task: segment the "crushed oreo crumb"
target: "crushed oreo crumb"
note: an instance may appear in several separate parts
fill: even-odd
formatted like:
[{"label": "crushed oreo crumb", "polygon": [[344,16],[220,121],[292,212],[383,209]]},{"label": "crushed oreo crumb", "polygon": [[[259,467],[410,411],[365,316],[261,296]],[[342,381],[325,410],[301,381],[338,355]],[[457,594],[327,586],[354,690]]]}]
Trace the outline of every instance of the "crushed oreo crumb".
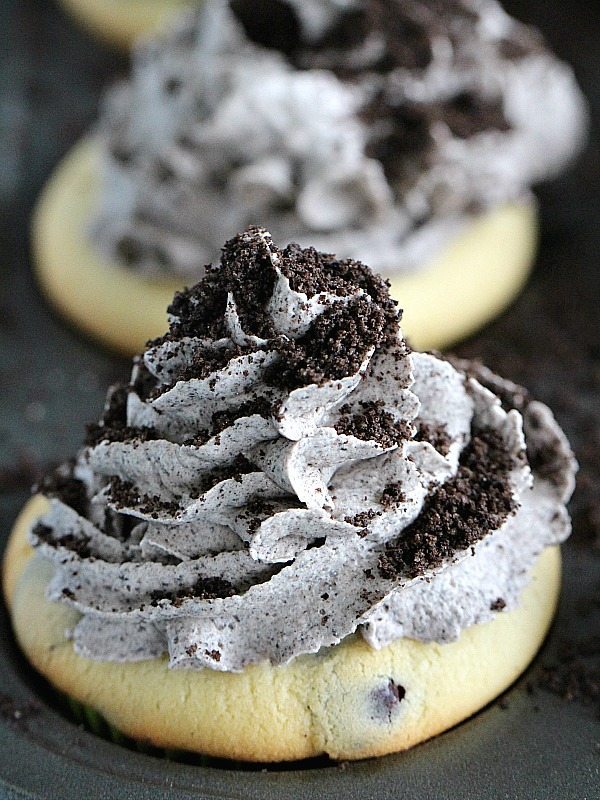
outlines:
[{"label": "crushed oreo crumb", "polygon": [[261,397],[246,402],[232,409],[226,409],[215,412],[212,416],[211,424],[213,436],[218,434],[233,424],[237,419],[258,415],[267,419],[272,415],[272,403],[265,397]]},{"label": "crushed oreo crumb", "polygon": [[68,463],[60,466],[43,478],[33,490],[51,498],[56,498],[74,510],[78,514],[83,517],[87,516],[89,505],[85,484],[80,480],[74,477],[73,471],[74,463]]},{"label": "crushed oreo crumb", "polygon": [[240,517],[248,519],[248,530],[251,534],[257,531],[263,521],[274,513],[275,507],[265,499],[260,497],[255,497],[248,500],[240,514]]},{"label": "crushed oreo crumb", "polygon": [[[198,353],[178,378],[184,380],[207,375],[222,368],[233,356],[246,354],[265,347],[279,351],[280,362],[269,370],[266,379],[271,385],[291,390],[307,383],[322,383],[356,374],[371,347],[398,346],[399,314],[396,302],[390,298],[388,283],[354,260],[338,260],[334,256],[292,244],[279,252],[264,229],[252,227],[225,243],[219,267],[207,267],[206,277],[196,286],[177,294],[169,310],[173,318],[169,333],[153,345],[185,336],[220,338],[226,336],[225,319],[227,295],[233,294],[243,331],[267,341],[253,348],[239,348]],[[343,295],[363,290],[346,304],[333,303],[316,318],[306,333],[296,340],[277,335],[267,309],[275,286],[276,274],[274,256],[283,274],[287,276],[293,289],[311,296],[320,293]],[[165,392],[165,386],[155,391]]]},{"label": "crushed oreo crumb", "polygon": [[81,558],[89,558],[92,554],[89,544],[89,538],[85,536],[77,537],[72,534],[56,534],[54,529],[40,522],[35,525],[32,530],[32,534],[39,541],[50,545],[63,547],[75,553]]},{"label": "crushed oreo crumb", "polygon": [[344,519],[345,522],[359,528],[358,535],[363,538],[369,534],[369,524],[380,514],[373,509],[369,509],[363,512],[360,512],[352,516],[346,516]]},{"label": "crushed oreo crumb", "polygon": [[180,510],[179,502],[175,501],[165,501],[157,496],[151,496],[142,492],[130,481],[125,481],[114,475],[110,481],[110,487],[111,499],[117,508],[133,508],[156,519],[163,514],[170,516],[177,516]]},{"label": "crushed oreo crumb", "polygon": [[499,435],[490,429],[475,433],[461,455],[459,468],[456,475],[438,488],[428,497],[418,518],[403,531],[401,538],[389,544],[379,561],[379,570],[382,577],[393,580],[400,575],[414,577],[440,564],[454,553],[473,545],[491,530],[497,529],[516,508],[508,478],[510,470],[516,465]]},{"label": "crushed oreo crumb", "polygon": [[497,612],[502,611],[506,606],[506,602],[503,598],[499,597],[490,604],[490,610]]},{"label": "crushed oreo crumb", "polygon": [[393,447],[410,438],[412,431],[410,427],[406,422],[397,420],[391,413],[385,410],[383,400],[360,403],[362,410],[358,413],[351,413],[350,406],[343,406],[340,410],[341,415],[334,427],[339,434],[350,435],[366,441],[373,440],[383,447]]},{"label": "crushed oreo crumb", "polygon": [[[134,508],[156,520],[163,515],[176,517],[182,509],[177,499],[166,501],[157,496],[151,496],[142,492],[132,482],[123,480],[114,475],[110,480],[111,498],[117,508]],[[205,473],[191,496],[195,500],[223,481],[231,479],[240,482],[243,475],[256,470],[255,466],[240,453],[229,465],[211,470]]]},{"label": "crushed oreo crumb", "polygon": [[[173,320],[170,325],[170,333],[164,339],[170,335],[176,338],[188,337],[208,337],[216,340],[226,336],[224,317],[227,297],[226,289],[221,286],[216,274],[217,270],[210,266],[206,266],[206,277],[199,283],[192,287],[176,293],[172,302],[167,309]],[[158,344],[161,340],[156,340],[153,344]]]},{"label": "crushed oreo crumb", "polygon": [[368,527],[369,523],[379,515],[374,509],[369,509],[367,510],[356,514],[352,516],[346,516],[344,519],[345,522],[359,528],[364,528]]},{"label": "crushed oreo crumb", "polygon": [[161,601],[167,601],[176,607],[180,607],[184,601],[189,599],[206,600],[230,597],[236,594],[236,589],[230,582],[223,578],[217,577],[199,578],[191,587],[186,587],[174,592],[155,591],[150,594],[151,605],[156,606]]},{"label": "crushed oreo crumb", "polygon": [[385,511],[389,511],[398,506],[406,500],[406,496],[402,490],[402,484],[398,482],[388,484],[384,489],[381,497],[380,502]]},{"label": "crushed oreo crumb", "polygon": [[390,104],[385,94],[377,94],[362,114],[375,132],[368,145],[367,154],[381,162],[387,177],[392,185],[412,180],[415,158],[425,158],[436,143],[432,133],[436,125],[444,123],[457,138],[466,139],[487,130],[509,131],[511,127],[505,116],[501,98],[489,100],[468,92],[464,92],[443,103],[407,103],[400,105]]},{"label": "crushed oreo crumb", "polygon": [[306,334],[296,340],[280,339],[277,348],[282,356],[282,362],[269,371],[267,379],[271,384],[291,390],[310,383],[320,384],[355,374],[361,366],[370,348],[379,345],[383,338],[385,318],[381,309],[364,298],[359,298],[345,306],[334,305],[330,307],[313,322]]},{"label": "crushed oreo crumb", "polygon": [[301,26],[295,11],[286,0],[230,0],[229,4],[234,13],[242,24],[249,38],[256,43],[269,48],[278,50],[291,56],[297,49],[301,40]]},{"label": "crushed oreo crumb", "polygon": [[[217,372],[225,368],[232,359],[255,352],[255,348],[243,348],[234,344],[234,346],[221,348],[217,350],[208,350],[198,351],[189,359],[184,368],[177,376],[177,380],[187,381],[193,379],[202,379],[207,377],[212,373]],[[172,384],[161,386],[159,392],[163,393],[172,387]]]},{"label": "crushed oreo crumb", "polygon": [[366,265],[353,259],[339,259],[333,255],[321,252],[311,247],[303,248],[293,242],[280,252],[280,270],[289,279],[291,288],[295,291],[305,293],[309,298],[321,293],[328,293],[343,296],[361,289],[379,306],[391,316],[397,315],[396,303],[389,295],[389,282],[375,273]]},{"label": "crushed oreo crumb", "polygon": [[126,443],[152,441],[160,438],[156,430],[148,427],[141,428],[125,426],[121,427],[109,427],[103,424],[99,424],[91,423],[86,426],[86,436],[84,442],[87,447],[94,447],[103,442],[111,443],[118,442]]},{"label": "crushed oreo crumb", "polygon": [[445,425],[441,424],[438,425],[420,420],[414,439],[417,441],[427,441],[442,455],[446,456],[448,454],[452,440],[448,433]]},{"label": "crushed oreo crumb", "polygon": [[[142,358],[138,356],[134,358],[135,373],[135,377],[130,387],[127,388],[127,391],[132,390],[143,400],[148,400],[156,388],[157,384],[157,379],[148,369],[144,363]],[[125,418],[122,423],[125,424],[126,414],[126,405],[125,407]]]}]

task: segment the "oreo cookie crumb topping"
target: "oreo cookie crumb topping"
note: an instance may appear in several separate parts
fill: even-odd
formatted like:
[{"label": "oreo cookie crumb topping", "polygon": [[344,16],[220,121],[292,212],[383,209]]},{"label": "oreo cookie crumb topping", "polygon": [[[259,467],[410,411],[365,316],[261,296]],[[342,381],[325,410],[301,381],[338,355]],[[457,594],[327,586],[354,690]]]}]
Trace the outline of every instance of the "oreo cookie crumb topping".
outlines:
[{"label": "oreo cookie crumb topping", "polygon": [[89,509],[89,502],[86,490],[85,484],[73,476],[73,464],[65,464],[45,476],[38,485],[34,488],[34,492],[38,492],[50,498],[56,498],[71,508],[82,517],[86,517]]},{"label": "oreo cookie crumb topping", "polygon": [[344,519],[345,522],[359,528],[367,528],[370,522],[378,516],[378,513],[373,509],[369,509],[363,512],[360,512],[352,516],[346,516]]},{"label": "oreo cookie crumb topping", "polygon": [[127,421],[127,406],[129,391],[129,387],[123,383],[118,383],[109,388],[106,401],[102,416],[102,423],[106,426],[111,428],[124,427]]},{"label": "oreo cookie crumb topping", "polygon": [[367,146],[367,155],[380,161],[387,178],[393,186],[400,182],[411,181],[415,158],[425,158],[434,146],[434,140],[431,131],[440,124],[446,125],[455,137],[466,139],[488,130],[509,131],[511,127],[505,115],[501,99],[486,99],[465,91],[444,103],[405,103],[398,105],[390,102],[384,94],[379,93],[363,111],[362,115],[365,120],[376,132]]},{"label": "oreo cookie crumb topping", "polygon": [[93,423],[86,426],[86,436],[83,444],[89,447],[93,447],[103,442],[112,443],[116,442],[131,443],[135,442],[138,443],[154,440],[160,438],[157,432],[152,428],[139,428],[126,426],[118,427],[110,427],[103,424],[95,424]]},{"label": "oreo cookie crumb topping", "polygon": [[[114,475],[110,480],[111,496],[113,502],[117,508],[133,508],[155,519],[164,514],[175,517],[179,514],[181,507],[177,499],[166,501],[157,496],[151,496],[142,492],[132,482],[123,480]],[[257,470],[253,464],[240,453],[230,465],[212,470],[204,474],[200,482],[191,495],[191,499],[197,499],[223,481],[230,480],[241,481],[243,475]]]},{"label": "oreo cookie crumb topping", "polygon": [[170,334],[157,342],[185,336],[198,337],[208,337],[216,340],[227,336],[225,317],[228,293],[233,294],[242,327],[246,333],[262,338],[272,338],[274,334],[272,323],[266,311],[266,306],[271,297],[275,283],[276,275],[271,259],[271,254],[277,252],[266,232],[259,227],[251,227],[227,242],[223,248],[219,266],[207,265],[205,278],[193,287],[177,294],[168,310],[173,319],[170,326]]},{"label": "oreo cookie crumb topping", "polygon": [[247,502],[240,516],[248,520],[248,529],[250,533],[256,532],[265,518],[273,514],[275,510],[273,504],[260,497],[254,497]]},{"label": "oreo cookie crumb topping", "polygon": [[209,265],[206,268],[206,277],[196,285],[175,294],[173,301],[168,307],[168,313],[173,318],[170,327],[170,334],[152,343],[158,344],[168,338],[197,337],[208,337],[216,340],[226,336],[226,332],[224,318],[227,296],[226,290],[217,279],[216,269]]},{"label": "oreo cookie crumb topping", "polygon": [[[148,370],[141,357],[134,358],[135,372],[135,376],[128,390],[134,391],[142,400],[147,400],[152,396],[156,389],[157,385],[157,378]],[[126,418],[126,404],[125,407],[125,414],[123,418],[123,424],[125,424]]]},{"label": "oreo cookie crumb topping", "polygon": [[50,545],[63,547],[75,553],[81,558],[89,558],[92,554],[89,544],[89,538],[84,536],[78,538],[72,534],[61,535],[57,535],[54,529],[42,523],[37,523],[32,530],[33,536],[37,538],[39,541]]},{"label": "oreo cookie crumb topping", "polygon": [[216,662],[220,662],[221,658],[221,654],[219,650],[214,649],[212,650],[205,650],[205,655],[207,656]]},{"label": "oreo cookie crumb topping", "polygon": [[[438,38],[448,38],[458,52],[466,39],[479,37],[475,31],[480,16],[458,0],[367,0],[356,7],[339,8],[330,26],[316,39],[305,37],[300,20],[292,5],[281,0],[232,0],[229,4],[251,41],[280,52],[298,69],[328,69],[344,81],[353,82],[367,71],[388,75],[395,70],[425,70],[432,63],[434,46]],[[412,182],[415,157],[425,157],[434,146],[432,129],[440,123],[445,124],[456,137],[467,138],[487,130],[509,131],[510,127],[500,98],[487,98],[468,91],[460,92],[443,103],[398,103],[382,91],[377,94],[360,113],[374,132],[366,154],[380,161],[391,184]],[[497,45],[501,56],[512,61],[543,49],[538,36],[524,27],[516,34],[516,39],[504,40]],[[367,48],[369,40],[380,43],[380,48],[371,48],[372,56],[366,64],[362,57],[354,60],[351,55]]]},{"label": "oreo cookie crumb topping", "polygon": [[358,534],[362,539],[369,534],[369,525],[372,520],[379,516],[381,512],[377,512],[373,509],[369,509],[366,511],[360,512],[352,516],[346,516],[344,519],[345,522],[359,528]]},{"label": "oreo cookie crumb topping", "polygon": [[[193,379],[204,379],[214,372],[218,372],[226,367],[232,359],[251,354],[252,352],[256,352],[254,348],[243,348],[239,346],[221,348],[217,350],[205,350],[194,353],[193,357],[189,360],[185,367],[177,376],[177,380],[187,381]],[[164,393],[175,384],[162,386],[159,392]]]},{"label": "oreo cookie crumb topping", "polygon": [[226,480],[230,480],[241,481],[243,475],[256,471],[256,467],[242,454],[238,454],[230,464],[224,467],[217,468],[205,473],[200,484],[196,488],[198,497],[213,488],[219,483]]},{"label": "oreo cookie crumb topping", "polygon": [[340,407],[340,418],[334,427],[339,434],[352,435],[364,441],[373,440],[383,447],[392,447],[398,445],[404,440],[410,439],[412,432],[411,428],[406,422],[397,420],[393,415],[385,410],[384,401],[360,402],[362,409],[361,413],[353,413],[348,405]]},{"label": "oreo cookie crumb topping", "polygon": [[263,397],[248,401],[234,408],[221,410],[214,413],[211,420],[212,426],[212,436],[217,435],[230,426],[237,420],[243,417],[249,417],[255,415],[268,419],[272,413],[272,403],[266,397]]},{"label": "oreo cookie crumb topping", "polygon": [[487,130],[508,131],[511,127],[505,116],[501,99],[487,99],[468,92],[463,92],[446,103],[427,108],[432,123],[444,122],[454,135],[462,139],[466,139]]},{"label": "oreo cookie crumb topping", "polygon": [[166,514],[170,516],[176,516],[180,509],[178,501],[165,501],[157,496],[151,496],[143,492],[130,481],[125,481],[114,475],[110,481],[110,487],[111,499],[117,508],[134,508],[156,520],[161,514]]},{"label": "oreo cookie crumb topping", "polygon": [[415,441],[427,441],[442,455],[446,456],[448,454],[452,440],[448,433],[445,425],[437,425],[423,421],[421,421],[414,437]]},{"label": "oreo cookie crumb topping", "polygon": [[498,598],[490,604],[490,610],[498,612],[503,610],[506,606],[506,601],[502,598]]},{"label": "oreo cookie crumb topping", "polygon": [[358,289],[362,289],[378,305],[393,317],[397,314],[397,303],[389,295],[389,281],[372,272],[370,268],[361,262],[351,259],[338,259],[333,255],[320,252],[311,247],[302,249],[299,245],[291,243],[280,254],[280,270],[289,279],[291,288],[295,291],[304,293],[309,297],[325,292],[342,296],[353,293]]},{"label": "oreo cookie crumb topping", "polygon": [[383,310],[362,296],[344,306],[336,305],[329,308],[316,318],[305,335],[296,340],[280,339],[277,348],[282,356],[282,364],[270,370],[267,380],[273,385],[290,390],[312,383],[318,384],[355,374],[360,368],[370,349],[381,344],[385,336],[386,320]]},{"label": "oreo cookie crumb topping", "polygon": [[377,160],[382,164],[386,177],[392,186],[410,180],[414,169],[409,163],[416,158],[424,157],[433,147],[434,141],[429,128],[429,121],[416,106],[408,105],[398,106],[390,105],[383,94],[378,94],[363,111],[362,116],[366,123],[373,127],[374,132],[366,146],[366,155]]},{"label": "oreo cookie crumb topping", "polygon": [[[399,314],[396,302],[389,297],[389,284],[358,261],[340,260],[311,248],[303,249],[293,244],[281,251],[277,249],[264,229],[252,227],[227,242],[223,249],[220,268],[207,267],[207,276],[196,286],[177,295],[169,311],[174,317],[169,334],[152,344],[175,340],[183,336],[222,338],[226,335],[225,320],[227,294],[233,295],[244,333],[268,340],[265,348],[278,350],[283,362],[270,370],[266,380],[275,386],[290,389],[311,383],[319,384],[357,373],[371,347],[398,346]],[[276,278],[273,257],[293,289],[311,297],[319,294],[356,295],[346,304],[332,304],[316,318],[306,333],[296,340],[276,335],[267,308],[272,296]],[[206,376],[224,367],[232,357],[251,353],[257,348],[237,348],[199,352],[178,378],[184,380]],[[170,387],[163,386],[154,391],[162,393]]]},{"label": "oreo cookie crumb topping", "polygon": [[307,40],[297,15],[291,5],[281,0],[230,0],[230,6],[243,26],[249,38],[260,45],[281,51],[294,66],[301,69],[324,66],[333,70],[340,77],[350,78],[360,67],[353,68],[350,61],[339,56],[362,47],[370,37],[384,42],[370,66],[373,71],[385,73],[397,68],[424,69],[432,62],[432,43],[438,34],[449,33],[454,41],[466,24],[474,25],[478,17],[456,0],[406,0],[402,3],[392,0],[367,0],[357,7],[341,8],[330,26],[315,40]]},{"label": "oreo cookie crumb topping", "polygon": [[509,480],[509,473],[516,463],[497,433],[490,430],[474,432],[471,441],[462,452],[457,474],[434,491],[425,502],[417,519],[403,531],[401,538],[389,544],[379,561],[379,572],[385,579],[395,579],[400,575],[414,577],[441,564],[448,557],[475,544],[490,531],[497,529],[516,508]]},{"label": "oreo cookie crumb topping", "polygon": [[273,338],[275,331],[265,308],[271,297],[275,284],[276,274],[270,257],[277,251],[264,229],[253,227],[229,240],[223,247],[221,261],[221,279],[235,298],[240,319],[244,331],[263,338]]},{"label": "oreo cookie crumb topping", "polygon": [[380,502],[385,511],[389,511],[398,506],[406,500],[406,496],[402,490],[402,483],[391,483],[384,488]]},{"label": "oreo cookie crumb topping", "polygon": [[230,7],[244,28],[247,35],[251,40],[265,47],[279,51],[290,57],[296,52],[301,40],[301,26],[295,11],[286,0],[229,0]]},{"label": "oreo cookie crumb topping", "polygon": [[236,594],[236,588],[228,580],[218,577],[200,578],[193,586],[180,589],[176,592],[171,593],[159,591],[152,592],[150,596],[151,601],[151,605],[156,606],[162,601],[167,601],[176,607],[180,607],[184,601],[189,599],[206,600],[230,597]]}]

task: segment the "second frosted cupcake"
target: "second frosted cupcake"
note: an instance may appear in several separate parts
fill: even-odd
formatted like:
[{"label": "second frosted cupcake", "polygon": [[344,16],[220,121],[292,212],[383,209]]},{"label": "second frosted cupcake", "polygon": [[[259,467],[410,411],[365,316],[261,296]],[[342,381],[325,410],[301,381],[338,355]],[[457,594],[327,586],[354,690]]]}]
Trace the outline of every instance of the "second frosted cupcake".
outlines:
[{"label": "second frosted cupcake", "polygon": [[366,260],[392,281],[392,293],[406,304],[405,329],[417,347],[442,347],[479,327],[508,303],[525,281],[535,249],[537,211],[529,186],[560,171],[579,148],[586,126],[585,105],[570,69],[551,56],[535,32],[512,19],[494,2],[260,2],[217,2],[187,17],[164,38],[145,43],[136,50],[131,78],[108,93],[96,135],[75,148],[50,182],[38,208],[33,239],[41,282],[51,299],[80,326],[121,350],[134,352],[165,327],[164,309],[173,290],[202,277],[197,266],[214,260],[229,232],[264,219],[278,242],[295,241],[346,257]]}]

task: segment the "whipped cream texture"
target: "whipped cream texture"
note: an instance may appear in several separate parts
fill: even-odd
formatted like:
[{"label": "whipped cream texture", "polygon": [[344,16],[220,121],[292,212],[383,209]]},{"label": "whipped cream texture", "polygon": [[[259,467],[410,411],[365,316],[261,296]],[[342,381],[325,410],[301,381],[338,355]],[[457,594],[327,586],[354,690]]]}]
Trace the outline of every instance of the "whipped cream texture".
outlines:
[{"label": "whipped cream texture", "polygon": [[358,631],[376,649],[403,636],[445,642],[456,638],[462,629],[516,605],[533,563],[544,547],[561,542],[570,532],[565,503],[573,490],[575,463],[567,442],[548,409],[484,370],[408,350],[399,329],[399,313],[384,281],[363,265],[292,245],[280,251],[264,229],[252,228],[225,244],[221,260],[198,285],[177,295],[170,309],[171,329],[135,362],[130,384],[111,388],[101,423],[89,427],[86,444],[73,464],[65,465],[41,485],[52,506],[30,535],[37,552],[56,566],[48,597],[76,608],[82,616],[71,634],[77,652],[91,659],[125,661],[168,655],[170,666],[235,671],[264,660],[276,665],[335,644]]},{"label": "whipped cream texture", "polygon": [[418,268],[477,214],[506,202],[531,202],[530,184],[558,173],[579,149],[586,130],[586,106],[570,69],[548,53],[536,32],[508,17],[494,0],[267,0],[257,5],[249,0],[206,0],[201,10],[182,19],[170,35],[141,43],[134,55],[131,78],[108,92],[100,124],[103,182],[99,206],[90,235],[103,254],[145,275],[174,274],[199,277],[198,266],[217,260],[221,244],[231,232],[261,220],[271,230],[276,244],[292,241],[363,261],[385,274]]}]

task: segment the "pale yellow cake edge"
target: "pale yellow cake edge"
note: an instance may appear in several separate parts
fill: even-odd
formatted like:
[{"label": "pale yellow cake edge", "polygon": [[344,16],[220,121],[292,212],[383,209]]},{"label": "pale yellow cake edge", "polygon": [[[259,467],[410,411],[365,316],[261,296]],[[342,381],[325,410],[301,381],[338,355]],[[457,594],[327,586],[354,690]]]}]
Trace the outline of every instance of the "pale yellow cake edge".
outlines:
[{"label": "pale yellow cake edge", "polygon": [[[159,747],[192,750],[213,756],[252,761],[294,760],[326,753],[336,759],[355,759],[401,751],[447,730],[478,711],[513,683],[534,657],[553,619],[560,588],[560,548],[547,548],[534,567],[531,580],[516,610],[498,614],[493,621],[464,630],[458,641],[445,645],[427,644],[405,639],[376,652],[357,636],[323,653],[301,657],[281,668],[258,664],[237,675],[210,671],[168,670],[163,660],[123,664],[93,662],[77,656],[63,634],[78,618],[68,607],[46,601],[43,593],[53,568],[24,545],[27,530],[44,509],[43,502],[35,498],[23,510],[14,527],[4,561],[4,589],[9,598],[16,636],[29,661],[59,690],[96,709],[124,734]],[[407,689],[393,726],[367,719],[372,689],[391,679]]]},{"label": "pale yellow cake edge", "polygon": [[165,27],[173,16],[184,9],[199,4],[190,0],[60,0],[63,7],[76,21],[97,37],[123,50],[129,50],[139,37],[158,33]]},{"label": "pale yellow cake edge", "polygon": [[[94,203],[99,193],[100,147],[95,137],[87,137],[75,145],[51,176],[38,200],[32,221],[32,252],[40,286],[51,303],[70,321],[106,346],[126,355],[133,355],[142,351],[147,340],[163,335],[167,327],[166,311],[175,291],[183,288],[185,280],[174,278],[152,281],[101,258],[87,238]],[[404,310],[402,329],[413,347],[423,350],[444,349],[471,334],[506,308],[521,290],[529,275],[537,244],[537,209],[532,202],[501,206],[477,218],[428,265],[417,272],[398,277],[390,276],[392,294]]]}]

